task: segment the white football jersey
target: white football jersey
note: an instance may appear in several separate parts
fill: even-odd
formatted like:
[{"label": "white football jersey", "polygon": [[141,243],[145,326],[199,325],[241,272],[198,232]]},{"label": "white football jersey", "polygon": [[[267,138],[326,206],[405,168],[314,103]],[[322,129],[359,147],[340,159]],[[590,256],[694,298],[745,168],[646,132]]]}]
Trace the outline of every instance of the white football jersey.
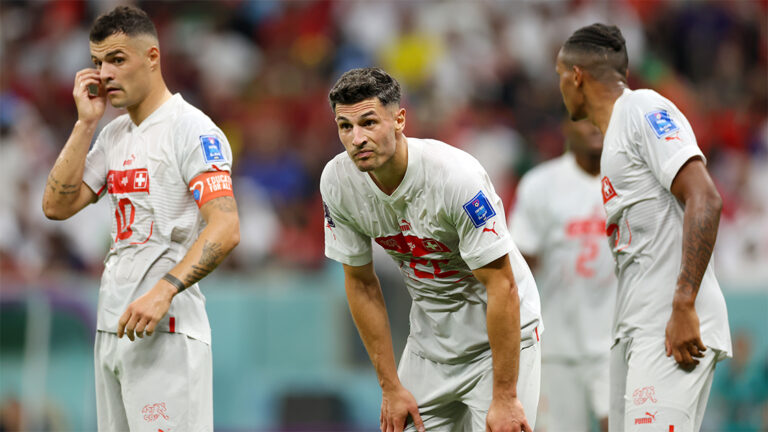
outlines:
[{"label": "white football jersey", "polygon": [[[601,159],[602,183],[602,196],[607,216],[606,227],[611,248],[615,257],[619,282],[617,305],[614,320],[614,334],[615,338],[645,336],[664,337],[681,264],[684,207],[670,191],[671,184],[684,163],[695,156],[705,160],[698,146],[690,124],[673,103],[652,90],[627,90],[616,100],[604,140],[604,146]],[[710,260],[699,289],[695,304],[699,320],[702,340],[708,346],[730,355],[731,345],[726,306]]]},{"label": "white football jersey", "polygon": [[542,342],[542,356],[544,360],[558,360],[577,361],[608,355],[611,344],[611,318],[615,303],[617,283],[610,249],[605,245],[605,213],[601,199],[599,176],[592,176],[579,167],[571,152],[541,164],[524,175],[518,186],[517,199],[509,224],[511,233],[520,251],[524,254],[538,257],[538,268],[533,270],[541,298],[542,313],[547,325],[547,336]]},{"label": "white football jersey", "polygon": [[390,196],[382,192],[367,173],[359,171],[346,152],[339,154],[326,165],[321,178],[321,191],[325,208],[325,252],[328,257],[348,265],[357,266],[364,265],[372,261],[372,239],[387,251],[399,266],[413,301],[410,316],[411,331],[408,342],[417,354],[436,362],[447,363],[462,362],[490,349],[486,324],[487,296],[486,289],[471,272],[508,253],[519,291],[522,338],[530,340],[540,319],[538,294],[532,275],[508,233],[503,206],[486,173],[475,158],[464,152],[439,141],[408,138],[408,165],[404,180]]},{"label": "white football jersey", "polygon": [[[100,196],[108,195],[111,209],[113,244],[105,260],[105,268],[101,282],[98,306],[98,330],[116,332],[119,319],[129,304],[148,291],[183,258],[203,227],[204,222],[190,188],[192,179],[203,173],[217,171],[230,171],[232,157],[229,143],[220,129],[203,113],[175,94],[136,127],[127,114],[116,118],[102,130],[88,155],[84,175],[84,182]],[[168,313],[158,325],[158,331],[179,332],[210,344],[210,328],[205,308],[205,298],[195,283],[174,297]]]}]

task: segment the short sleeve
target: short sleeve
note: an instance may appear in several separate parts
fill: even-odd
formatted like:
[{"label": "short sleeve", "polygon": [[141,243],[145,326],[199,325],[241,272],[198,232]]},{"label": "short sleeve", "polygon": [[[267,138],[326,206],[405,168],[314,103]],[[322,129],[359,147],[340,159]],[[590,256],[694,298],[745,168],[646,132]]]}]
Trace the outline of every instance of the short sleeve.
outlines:
[{"label": "short sleeve", "polygon": [[344,210],[338,184],[334,180],[335,176],[330,172],[332,168],[330,163],[326,167],[321,177],[320,187],[323,204],[324,218],[325,248],[325,255],[329,258],[347,265],[360,266],[370,263],[372,259],[372,252],[371,239],[357,230],[349,216]]},{"label": "short sleeve", "polygon": [[103,144],[106,128],[98,136],[93,146],[87,156],[83,176],[83,181],[93,192],[97,194],[99,198],[104,195],[106,188],[106,183],[108,172],[108,167]]},{"label": "short sleeve", "polygon": [[655,177],[666,190],[670,190],[672,182],[680,169],[689,159],[697,156],[706,161],[698,146],[693,130],[684,115],[675,107],[667,102],[645,106],[634,114],[635,125],[639,128],[642,140],[645,145],[638,150]]},{"label": "short sleeve", "polygon": [[181,119],[177,126],[177,148],[182,176],[185,183],[189,184],[198,175],[206,172],[223,171],[231,172],[232,158],[232,153],[229,142],[223,132],[208,118],[203,115],[189,115]]},{"label": "short sleeve", "polygon": [[445,195],[448,199],[449,213],[457,232],[459,239],[459,250],[462,258],[472,270],[482,267],[508,253],[514,248],[507,227],[502,201],[495,192],[488,176],[478,163],[477,170],[468,170],[461,175],[453,176],[446,184]]},{"label": "short sleeve", "polygon": [[520,251],[526,255],[536,255],[540,253],[542,243],[543,243],[542,235],[545,231],[541,226],[544,221],[541,218],[542,214],[538,209],[538,204],[537,195],[535,189],[535,178],[529,175],[523,177],[518,186],[517,195],[517,200],[511,213],[509,220],[509,227],[512,238]]}]

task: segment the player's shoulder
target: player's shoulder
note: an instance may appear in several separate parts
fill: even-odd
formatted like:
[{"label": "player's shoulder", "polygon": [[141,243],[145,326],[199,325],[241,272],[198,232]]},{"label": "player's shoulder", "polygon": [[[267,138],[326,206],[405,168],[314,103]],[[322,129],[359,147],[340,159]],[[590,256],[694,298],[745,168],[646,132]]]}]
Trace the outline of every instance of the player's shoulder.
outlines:
[{"label": "player's shoulder", "polygon": [[568,163],[569,153],[565,153],[561,155],[543,162],[537,165],[528,171],[522,176],[521,181],[536,182],[543,181],[556,175],[563,172]]},{"label": "player's shoulder", "polygon": [[571,178],[568,174],[572,171],[572,161],[570,160],[573,156],[567,152],[557,157],[550,159],[539,164],[528,171],[521,177],[518,187],[518,191],[533,190],[545,190],[554,184],[566,182]]},{"label": "player's shoulder", "polygon": [[445,176],[438,178],[443,178],[447,181],[456,180],[461,180],[463,176],[470,175],[474,173],[485,173],[485,170],[477,159],[469,153],[461,149],[435,139],[428,139],[408,138],[409,147],[412,147],[421,153],[422,166],[420,168],[431,174]]},{"label": "player's shoulder", "polygon": [[333,190],[339,190],[346,185],[359,181],[361,173],[356,167],[348,155],[345,151],[338,154],[327,162],[321,174],[320,181],[321,192],[330,192]]},{"label": "player's shoulder", "polygon": [[217,127],[211,118],[201,110],[183,99],[180,94],[175,94],[173,102],[174,104],[170,113],[173,120],[173,124],[180,130],[193,130],[215,128]]},{"label": "player's shoulder", "polygon": [[650,89],[639,89],[628,92],[625,96],[628,102],[623,105],[628,109],[632,109],[639,113],[645,113],[653,110],[666,109],[674,109],[675,105],[671,101],[654,90]]}]

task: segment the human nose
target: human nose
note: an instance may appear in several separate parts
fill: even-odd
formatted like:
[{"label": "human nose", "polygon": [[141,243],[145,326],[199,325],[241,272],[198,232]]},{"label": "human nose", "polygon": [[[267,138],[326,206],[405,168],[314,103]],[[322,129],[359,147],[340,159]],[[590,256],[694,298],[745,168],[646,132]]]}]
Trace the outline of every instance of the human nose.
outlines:
[{"label": "human nose", "polygon": [[364,129],[359,127],[355,126],[353,128],[353,145],[357,146],[361,146],[365,144],[367,140],[367,138],[364,134]]},{"label": "human nose", "polygon": [[100,79],[102,83],[102,84],[107,83],[107,82],[112,80],[114,76],[113,71],[109,64],[105,62],[106,63],[102,63],[99,70],[100,74]]}]

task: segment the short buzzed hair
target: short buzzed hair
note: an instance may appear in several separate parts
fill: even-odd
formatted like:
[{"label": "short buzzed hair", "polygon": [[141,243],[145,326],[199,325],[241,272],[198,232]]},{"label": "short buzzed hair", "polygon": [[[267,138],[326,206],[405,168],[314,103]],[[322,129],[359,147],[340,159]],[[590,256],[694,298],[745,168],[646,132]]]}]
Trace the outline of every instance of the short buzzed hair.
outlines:
[{"label": "short buzzed hair", "polygon": [[149,35],[156,39],[158,38],[156,29],[153,23],[147,14],[142,10],[132,6],[119,6],[108,12],[98,17],[91,28],[89,38],[91,42],[98,43],[115,34],[124,34],[128,36]]},{"label": "short buzzed hair", "polygon": [[370,67],[368,68],[359,68],[350,70],[344,73],[334,85],[329,94],[329,98],[332,109],[335,110],[337,104],[349,105],[354,104],[373,97],[377,97],[382,105],[399,104],[401,99],[401,88],[399,83],[385,71],[379,68]]},{"label": "short buzzed hair", "polygon": [[597,79],[607,78],[611,71],[618,73],[622,79],[626,79],[628,64],[628,57],[624,38],[619,28],[613,25],[608,25],[596,23],[576,30],[563,45],[563,53],[569,66],[576,65],[580,66],[587,70]]}]

